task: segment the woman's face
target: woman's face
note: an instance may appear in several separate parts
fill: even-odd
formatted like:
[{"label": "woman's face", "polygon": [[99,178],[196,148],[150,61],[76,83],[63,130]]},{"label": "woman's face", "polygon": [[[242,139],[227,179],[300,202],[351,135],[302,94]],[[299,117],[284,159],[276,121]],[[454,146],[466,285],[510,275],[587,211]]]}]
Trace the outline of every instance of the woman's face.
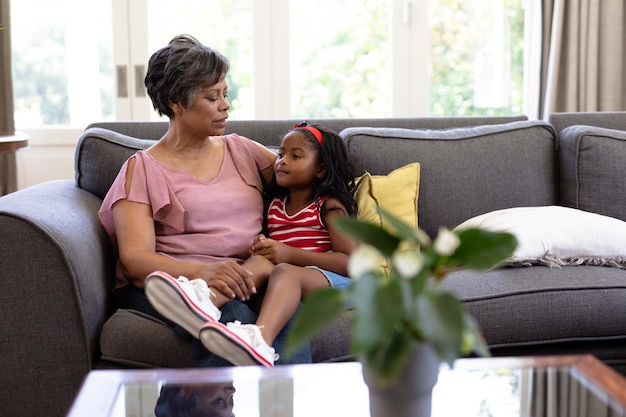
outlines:
[{"label": "woman's face", "polygon": [[[187,389],[193,392],[200,400],[202,404],[202,409],[206,411],[206,415],[208,416],[231,417],[234,405],[233,395],[236,390],[231,382],[227,382],[223,383],[213,383],[201,384],[193,386],[189,386]],[[184,390],[180,392],[183,395],[188,395],[192,393]]]},{"label": "woman's face", "polygon": [[225,78],[222,78],[218,83],[212,86],[199,90],[189,107],[185,110],[180,104],[176,104],[172,107],[175,113],[175,120],[184,124],[186,129],[197,131],[199,135],[206,136],[218,136],[223,135],[226,127],[226,122],[230,105],[227,99],[228,86]]}]

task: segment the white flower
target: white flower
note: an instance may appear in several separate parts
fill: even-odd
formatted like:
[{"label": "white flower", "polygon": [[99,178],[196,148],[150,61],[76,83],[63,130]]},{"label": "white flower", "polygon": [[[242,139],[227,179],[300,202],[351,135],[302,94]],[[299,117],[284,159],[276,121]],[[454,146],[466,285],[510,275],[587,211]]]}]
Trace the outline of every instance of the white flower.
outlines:
[{"label": "white flower", "polygon": [[375,248],[371,246],[363,244],[358,246],[350,255],[348,265],[348,270],[349,276],[353,279],[358,279],[366,273],[373,271],[382,271],[385,259],[382,253]]},{"label": "white flower", "polygon": [[438,235],[433,244],[433,248],[435,252],[441,256],[449,256],[453,254],[460,244],[460,238],[454,233],[442,226],[439,230]]},{"label": "white flower", "polygon": [[409,279],[413,278],[419,274],[423,268],[424,264],[424,259],[422,254],[415,250],[397,250],[392,257],[392,262],[394,267],[402,278]]}]

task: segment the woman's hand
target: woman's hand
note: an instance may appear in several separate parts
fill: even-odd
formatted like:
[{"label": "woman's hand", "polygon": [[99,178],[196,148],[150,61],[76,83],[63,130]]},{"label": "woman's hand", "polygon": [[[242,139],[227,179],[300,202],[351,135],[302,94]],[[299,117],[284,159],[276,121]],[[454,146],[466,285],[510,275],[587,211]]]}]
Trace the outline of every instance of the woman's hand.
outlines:
[{"label": "woman's hand", "polygon": [[240,264],[232,260],[225,260],[227,261],[204,265],[201,271],[199,271],[198,276],[203,278],[207,283],[209,287],[213,287],[227,297],[234,299],[236,298],[242,301],[246,301],[257,292],[255,285],[252,278],[252,273],[243,268]]}]

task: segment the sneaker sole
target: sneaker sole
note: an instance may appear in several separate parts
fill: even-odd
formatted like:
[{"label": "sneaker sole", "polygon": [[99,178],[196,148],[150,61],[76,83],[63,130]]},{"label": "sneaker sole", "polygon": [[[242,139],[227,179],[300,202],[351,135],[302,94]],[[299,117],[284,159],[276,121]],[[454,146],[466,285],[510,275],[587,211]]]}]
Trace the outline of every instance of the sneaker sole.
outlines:
[{"label": "sneaker sole", "polygon": [[153,307],[165,317],[181,326],[196,338],[199,338],[200,328],[208,322],[215,322],[216,320],[207,314],[192,300],[188,297],[186,293],[174,278],[165,272],[157,271],[146,278],[145,285],[145,293]]},{"label": "sneaker sole", "polygon": [[204,326],[200,332],[200,339],[205,348],[209,351],[221,357],[236,366],[256,365],[260,365],[272,368],[274,364],[269,362],[257,353],[255,349],[220,322],[213,322]]}]

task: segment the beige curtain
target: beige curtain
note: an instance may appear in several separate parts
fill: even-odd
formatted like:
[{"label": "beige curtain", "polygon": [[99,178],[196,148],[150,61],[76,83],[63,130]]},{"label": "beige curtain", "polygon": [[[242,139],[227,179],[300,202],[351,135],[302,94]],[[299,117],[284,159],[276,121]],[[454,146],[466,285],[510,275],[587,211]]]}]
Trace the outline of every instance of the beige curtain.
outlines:
[{"label": "beige curtain", "polygon": [[542,0],[542,53],[539,113],[545,120],[551,112],[614,111],[626,110],[626,84],[624,80],[626,73],[626,8],[624,0]]},{"label": "beige curtain", "polygon": [[9,135],[13,135],[15,131],[14,126],[14,114],[12,77],[11,60],[12,62],[11,53],[10,8],[10,0],[0,0],[0,26],[5,29],[0,30],[0,84],[1,88],[0,93],[0,136]]},{"label": "beige curtain", "polygon": [[[14,113],[11,58],[11,38],[10,15],[10,0],[0,0],[0,25],[4,30],[0,30],[0,136],[6,136],[15,134],[14,119]],[[17,182],[16,175],[16,160],[14,152],[0,152],[0,195],[15,191]]]}]

